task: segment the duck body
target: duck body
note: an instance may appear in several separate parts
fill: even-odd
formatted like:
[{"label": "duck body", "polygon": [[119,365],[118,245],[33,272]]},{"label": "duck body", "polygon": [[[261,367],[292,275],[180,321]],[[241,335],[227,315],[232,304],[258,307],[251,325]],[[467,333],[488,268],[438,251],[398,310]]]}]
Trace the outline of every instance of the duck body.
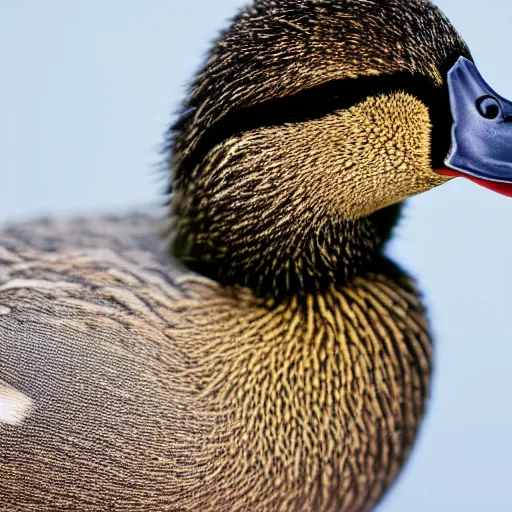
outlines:
[{"label": "duck body", "polygon": [[0,235],[0,507],[10,511],[322,511],[355,512],[370,510],[393,482],[407,458],[423,416],[429,389],[432,345],[423,306],[413,281],[383,254],[405,199],[447,182],[455,172],[503,193],[511,188],[510,102],[496,95],[479,74],[462,39],[439,10],[426,0],[254,0],[219,38],[191,86],[184,108],[169,137],[170,203],[166,222],[153,215],[31,223],[5,229]]},{"label": "duck body", "polygon": [[391,483],[411,448],[424,408],[430,377],[430,343],[422,307],[413,283],[390,262],[382,259],[374,269],[342,288],[330,287],[322,293],[293,295],[281,300],[258,299],[248,288],[222,288],[216,282],[173,265],[160,250],[158,219],[144,214],[115,219],[35,223],[11,227],[0,235],[1,258],[0,381],[31,400],[28,417],[12,425],[0,424],[2,510],[78,510],[366,510]]}]

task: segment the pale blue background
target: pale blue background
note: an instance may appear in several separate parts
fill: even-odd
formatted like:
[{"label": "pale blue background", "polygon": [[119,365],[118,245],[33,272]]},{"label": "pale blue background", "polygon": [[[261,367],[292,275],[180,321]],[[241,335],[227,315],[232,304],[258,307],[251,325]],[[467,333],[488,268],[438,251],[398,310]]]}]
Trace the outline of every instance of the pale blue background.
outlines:
[{"label": "pale blue background", "polygon": [[[157,168],[162,135],[183,92],[183,85],[197,66],[208,43],[242,1],[238,0],[107,0],[0,0],[0,221],[40,214],[97,211],[155,200],[165,184]],[[510,395],[512,292],[511,238],[512,200],[492,193],[460,179],[411,201],[390,252],[420,280],[430,311],[437,344],[437,373],[429,416],[412,459],[402,479],[381,507],[380,512],[487,511],[512,510],[512,495],[509,489],[512,470],[512,399]],[[512,3],[504,0],[439,0],[439,3],[468,42],[484,76],[501,94],[512,97],[512,58],[510,54],[510,26]]]}]

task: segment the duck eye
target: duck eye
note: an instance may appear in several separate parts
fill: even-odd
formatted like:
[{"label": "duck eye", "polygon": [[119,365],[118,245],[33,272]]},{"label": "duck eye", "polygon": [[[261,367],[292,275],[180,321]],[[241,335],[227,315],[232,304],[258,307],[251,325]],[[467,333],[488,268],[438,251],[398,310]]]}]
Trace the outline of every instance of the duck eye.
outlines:
[{"label": "duck eye", "polygon": [[500,105],[498,101],[494,98],[489,96],[486,96],[478,100],[478,109],[481,115],[487,119],[496,119],[500,112]]}]

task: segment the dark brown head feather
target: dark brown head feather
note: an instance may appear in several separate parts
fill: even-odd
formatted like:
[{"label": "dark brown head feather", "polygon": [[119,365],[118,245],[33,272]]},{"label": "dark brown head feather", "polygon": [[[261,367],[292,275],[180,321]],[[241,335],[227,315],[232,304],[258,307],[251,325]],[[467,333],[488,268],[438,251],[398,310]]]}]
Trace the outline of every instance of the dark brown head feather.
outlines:
[{"label": "dark brown head feather", "polygon": [[[442,85],[446,73],[460,55],[470,56],[466,45],[440,10],[427,0],[259,0],[238,15],[229,29],[223,32],[212,48],[204,66],[196,76],[185,104],[183,114],[172,130],[173,178],[179,181],[187,171],[187,159],[208,129],[227,115],[279,98],[287,97],[329,82],[361,77],[389,75],[400,72],[423,76],[437,85]],[[354,82],[347,85],[349,92],[356,90],[358,85]]]}]

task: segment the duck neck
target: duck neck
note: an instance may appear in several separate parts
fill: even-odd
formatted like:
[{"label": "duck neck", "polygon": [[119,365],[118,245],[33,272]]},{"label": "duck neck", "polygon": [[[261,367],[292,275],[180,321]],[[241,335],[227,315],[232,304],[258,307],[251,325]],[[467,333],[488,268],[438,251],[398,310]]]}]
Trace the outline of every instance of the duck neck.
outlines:
[{"label": "duck neck", "polygon": [[318,292],[333,284],[341,287],[358,275],[368,271],[381,253],[399,216],[401,204],[393,205],[364,218],[353,220],[338,219],[332,216],[316,217],[312,214],[306,215],[284,205],[282,209],[273,208],[265,211],[251,211],[251,205],[242,204],[226,206],[203,198],[195,199],[177,191],[172,199],[173,237],[172,254],[192,270],[218,281],[223,285],[250,287],[256,296],[284,297],[291,294]]}]

